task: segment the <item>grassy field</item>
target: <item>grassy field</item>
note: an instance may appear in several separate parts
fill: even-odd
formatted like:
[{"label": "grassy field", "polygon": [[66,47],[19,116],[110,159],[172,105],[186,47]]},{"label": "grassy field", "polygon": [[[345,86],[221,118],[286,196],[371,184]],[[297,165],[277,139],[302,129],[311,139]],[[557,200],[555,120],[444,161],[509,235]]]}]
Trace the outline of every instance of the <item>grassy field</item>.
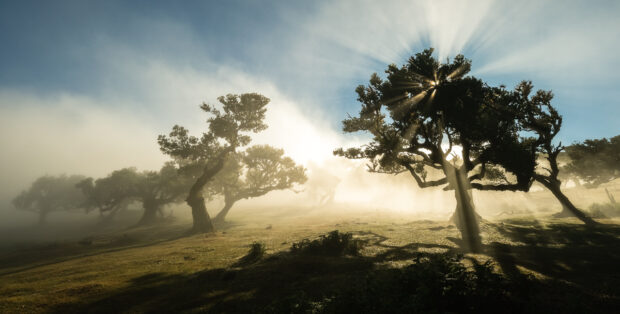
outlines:
[{"label": "grassy field", "polygon": [[[336,210],[317,210],[300,216],[296,210],[284,208],[261,214],[234,216],[230,223],[212,235],[187,235],[188,221],[145,228],[115,230],[77,239],[16,245],[5,248],[0,255],[0,313],[143,312],[301,312],[342,311],[342,303],[329,309],[320,305],[341,294],[371,298],[397,286],[392,285],[378,292],[368,284],[384,283],[396,271],[436,256],[450,257],[461,254],[458,230],[446,221],[421,220],[401,215],[372,211],[341,214]],[[493,221],[483,221],[482,228],[484,251],[479,254],[465,254],[456,261],[471,270],[489,261],[492,270],[506,280],[510,308],[503,308],[500,312],[544,311],[571,312],[613,312],[620,308],[620,227],[617,220],[604,219],[601,227],[587,228],[575,219],[553,219],[548,216],[514,215]],[[349,255],[293,254],[290,247],[303,239],[314,239],[333,230],[349,233],[363,245],[358,254]],[[256,261],[242,262],[253,242],[264,243],[265,254]],[[481,302],[495,302],[479,295]],[[512,286],[525,291],[511,293]],[[372,312],[373,302],[366,310]]]}]

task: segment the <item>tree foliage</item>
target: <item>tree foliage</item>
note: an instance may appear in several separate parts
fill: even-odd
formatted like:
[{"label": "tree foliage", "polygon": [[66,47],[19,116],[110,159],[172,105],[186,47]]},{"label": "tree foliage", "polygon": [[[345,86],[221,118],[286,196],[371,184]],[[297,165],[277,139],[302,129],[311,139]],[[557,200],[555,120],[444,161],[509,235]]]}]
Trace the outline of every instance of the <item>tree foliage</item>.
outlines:
[{"label": "tree foliage", "polygon": [[608,138],[599,139],[588,139],[581,143],[575,143],[565,148],[570,161],[561,170],[585,182],[585,186],[590,188],[597,187],[620,177],[620,135],[607,139]]},{"label": "tree foliage", "polygon": [[224,195],[225,203],[224,207],[216,217],[216,221],[223,221],[228,212],[235,202],[244,199],[259,197],[276,190],[283,190],[292,188],[296,185],[305,183],[307,179],[304,167],[295,163],[292,158],[284,156],[284,150],[275,148],[268,145],[255,145],[235,154],[230,155],[223,169],[215,179],[213,193]]},{"label": "tree foliage", "polygon": [[135,168],[125,168],[114,171],[105,177],[97,179],[89,178],[83,180],[77,185],[83,192],[87,196],[83,205],[87,212],[97,210],[102,216],[106,215],[110,219],[114,217],[116,213],[126,208],[131,201],[138,200],[138,188],[141,179],[139,174]]},{"label": "tree foliage", "polygon": [[[450,184],[447,173],[451,166],[472,174],[468,179],[474,188],[496,190],[527,190],[530,184],[535,155],[531,141],[519,136],[519,127],[514,117],[515,104],[503,88],[491,88],[475,77],[465,77],[471,66],[471,62],[460,55],[450,62],[441,65],[432,55],[432,48],[413,56],[406,65],[399,68],[391,64],[386,71],[388,80],[383,80],[376,74],[372,74],[369,86],[360,86],[356,89],[358,100],[362,105],[359,115],[343,120],[343,131],[348,132],[369,132],[373,137],[371,142],[361,147],[335,150],[336,154],[351,158],[368,158],[371,162],[370,171],[390,173],[409,172],[420,187],[443,186]],[[512,174],[516,181],[497,184],[483,184],[487,169],[499,167]],[[429,173],[432,168],[444,172],[443,178],[431,179]],[[454,149],[457,145],[462,149],[461,156],[454,157],[456,153]],[[486,178],[493,180],[498,177],[495,171]]]},{"label": "tree foliage", "polygon": [[90,178],[81,181],[78,185],[87,197],[84,206],[88,211],[97,210],[103,215],[108,215],[109,219],[133,201],[141,202],[144,209],[144,216],[140,223],[152,223],[156,214],[160,211],[162,206],[182,200],[192,182],[192,176],[180,174],[174,162],[168,162],[158,171],[146,171],[140,172],[135,168],[126,168],[114,171],[105,177],[94,180]]},{"label": "tree foliage", "polygon": [[69,211],[78,210],[84,202],[84,197],[80,190],[76,188],[76,184],[85,178],[80,175],[44,176],[40,177],[33,182],[29,189],[21,192],[18,196],[13,199],[12,203],[16,209],[30,211],[39,214],[39,222],[44,224],[47,215],[52,212],[57,211]]}]

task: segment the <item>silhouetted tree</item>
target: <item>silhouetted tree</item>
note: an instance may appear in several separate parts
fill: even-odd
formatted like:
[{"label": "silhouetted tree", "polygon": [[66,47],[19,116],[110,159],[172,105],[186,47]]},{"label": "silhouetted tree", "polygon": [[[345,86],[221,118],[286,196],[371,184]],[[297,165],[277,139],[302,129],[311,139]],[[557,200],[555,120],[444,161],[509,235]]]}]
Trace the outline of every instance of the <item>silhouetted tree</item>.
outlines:
[{"label": "silhouetted tree", "polygon": [[225,166],[216,179],[216,184],[224,198],[225,205],[213,220],[218,223],[224,222],[226,216],[234,204],[239,200],[260,197],[272,191],[292,188],[297,184],[303,184],[307,179],[303,166],[297,164],[289,157],[284,156],[284,150],[275,148],[268,145],[256,145],[236,154],[231,155]]},{"label": "silhouetted tree", "polygon": [[76,210],[80,208],[84,201],[84,197],[80,190],[76,188],[76,184],[85,178],[79,175],[72,175],[70,176],[62,175],[60,176],[43,176],[34,181],[29,189],[21,192],[18,196],[13,199],[12,203],[16,209],[30,211],[39,214],[39,224],[45,224],[47,215],[55,211],[67,211]]},{"label": "silhouetted tree", "polygon": [[[421,188],[440,186],[454,190],[457,204],[458,225],[464,241],[470,250],[475,251],[480,247],[479,228],[469,189],[527,191],[531,185],[535,154],[531,141],[520,136],[512,106],[515,105],[509,93],[502,88],[491,88],[478,79],[464,76],[470,71],[471,62],[460,55],[442,65],[432,55],[433,50],[429,49],[412,57],[406,65],[399,68],[394,65],[388,66],[386,82],[373,73],[368,86],[359,86],[356,90],[362,108],[358,117],[350,117],[343,122],[345,132],[365,131],[374,136],[369,144],[356,148],[338,149],[333,153],[350,158],[365,158],[370,160],[369,171],[391,173],[409,172]],[[502,169],[502,177],[487,175],[487,169]],[[462,151],[459,155],[454,150],[457,145]]]},{"label": "silhouetted tree", "polygon": [[520,124],[525,131],[532,132],[537,135],[536,144],[538,155],[537,161],[539,170],[534,175],[534,179],[552,192],[562,205],[565,210],[589,225],[596,224],[596,222],[575,206],[561,190],[561,182],[558,177],[560,172],[558,161],[558,157],[564,148],[561,143],[554,144],[554,139],[560,130],[562,123],[562,117],[558,112],[551,104],[553,96],[552,92],[539,90],[532,94],[533,86],[531,82],[525,81],[519,84],[515,89],[516,102],[521,106],[518,110],[520,117]]},{"label": "silhouetted tree", "polygon": [[174,158],[181,164],[199,164],[203,170],[189,190],[186,202],[192,209],[193,225],[192,232],[213,232],[214,228],[206,207],[203,192],[206,186],[222,169],[229,154],[234,153],[238,147],[248,145],[252,138],[243,132],[258,132],[264,130],[268,126],[263,122],[269,99],[259,94],[253,93],[222,96],[218,98],[222,106],[223,112],[203,102],[200,108],[211,116],[208,120],[208,131],[199,138],[189,135],[188,130],[180,126],[176,125],[168,136],[160,135],[158,141],[161,151]]},{"label": "silhouetted tree", "polygon": [[89,212],[93,210],[98,210],[102,218],[104,223],[110,222],[116,215],[120,211],[126,209],[131,202],[139,200],[138,195],[138,189],[142,178],[135,168],[125,168],[114,171],[105,177],[94,180],[93,178],[87,178],[77,184],[77,187],[81,189],[86,197],[83,207]]}]

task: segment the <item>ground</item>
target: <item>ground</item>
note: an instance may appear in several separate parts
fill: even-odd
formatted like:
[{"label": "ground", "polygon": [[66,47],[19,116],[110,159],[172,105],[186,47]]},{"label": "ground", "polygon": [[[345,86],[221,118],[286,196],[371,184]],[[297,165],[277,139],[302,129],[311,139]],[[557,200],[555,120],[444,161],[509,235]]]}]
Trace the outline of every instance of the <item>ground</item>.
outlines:
[{"label": "ground", "polygon": [[[404,268],[422,257],[465,254],[459,262],[470,268],[488,261],[495,272],[511,280],[522,278],[535,283],[538,290],[517,298],[526,308],[504,309],[500,312],[521,312],[539,308],[565,312],[613,312],[620,307],[620,220],[602,219],[601,227],[587,228],[574,218],[554,219],[547,212],[536,216],[516,213],[499,215],[482,223],[483,253],[468,254],[459,248],[459,231],[445,220],[425,220],[375,210],[355,212],[316,209],[300,214],[298,209],[282,208],[273,211],[231,216],[230,222],[213,234],[188,235],[189,221],[177,221],[171,224],[108,231],[81,238],[6,246],[0,252],[0,313],[143,312],[321,312],[320,304],[309,310],[302,304],[316,304],[352,287],[382,271]],[[295,256],[289,253],[292,244],[305,239],[314,239],[333,230],[348,233],[365,244],[357,256]],[[264,243],[266,254],[257,262],[241,263],[253,242]]]}]

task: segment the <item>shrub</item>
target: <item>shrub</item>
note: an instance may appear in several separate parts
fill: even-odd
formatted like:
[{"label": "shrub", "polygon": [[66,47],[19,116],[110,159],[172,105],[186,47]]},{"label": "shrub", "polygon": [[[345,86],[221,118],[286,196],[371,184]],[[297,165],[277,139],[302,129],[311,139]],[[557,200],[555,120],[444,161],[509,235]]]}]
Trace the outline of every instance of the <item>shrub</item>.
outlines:
[{"label": "shrub", "polygon": [[461,263],[462,256],[438,255],[432,255],[428,257],[418,256],[413,265],[400,269],[390,269],[372,273],[365,278],[352,284],[350,288],[334,296],[327,301],[324,308],[325,312],[336,313],[346,312],[359,313],[417,313],[472,312],[476,313],[502,309],[508,312],[517,311],[521,302],[518,297],[528,293],[529,286],[527,279],[519,282],[510,280],[494,272],[491,263],[477,264],[470,270]]},{"label": "shrub", "polygon": [[236,266],[242,266],[249,265],[255,263],[261,259],[265,254],[266,249],[264,243],[258,242],[253,242],[250,246],[250,248],[247,254],[241,258],[240,259],[235,265]]},{"label": "shrub", "polygon": [[335,256],[350,255],[359,255],[359,252],[363,246],[363,242],[357,239],[353,239],[352,233],[341,233],[337,230],[333,230],[326,235],[321,235],[318,239],[312,240],[304,239],[298,243],[293,243],[290,250],[292,254],[313,255]]}]

